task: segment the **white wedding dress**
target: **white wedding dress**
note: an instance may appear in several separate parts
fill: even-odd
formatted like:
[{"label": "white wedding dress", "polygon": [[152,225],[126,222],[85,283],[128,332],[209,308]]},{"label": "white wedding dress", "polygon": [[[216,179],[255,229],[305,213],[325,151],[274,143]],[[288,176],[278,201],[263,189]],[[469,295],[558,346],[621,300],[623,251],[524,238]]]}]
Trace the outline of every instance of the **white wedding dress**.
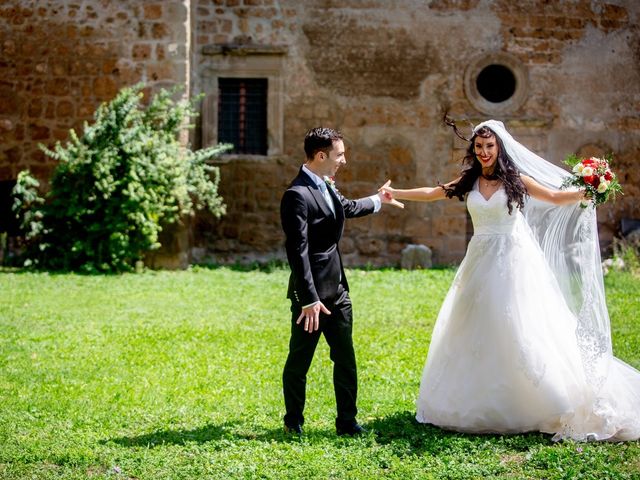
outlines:
[{"label": "white wedding dress", "polygon": [[515,205],[510,215],[506,207],[507,195],[502,187],[486,200],[479,191],[477,184],[467,196],[467,207],[473,220],[474,234],[435,324],[417,402],[417,421],[459,431],[477,433],[508,433],[538,431],[554,434],[554,439],[571,438],[577,440],[632,440],[640,437],[640,372],[613,357],[609,363],[607,379],[596,388],[588,381],[577,338],[577,319],[567,305],[555,277],[523,215]]}]

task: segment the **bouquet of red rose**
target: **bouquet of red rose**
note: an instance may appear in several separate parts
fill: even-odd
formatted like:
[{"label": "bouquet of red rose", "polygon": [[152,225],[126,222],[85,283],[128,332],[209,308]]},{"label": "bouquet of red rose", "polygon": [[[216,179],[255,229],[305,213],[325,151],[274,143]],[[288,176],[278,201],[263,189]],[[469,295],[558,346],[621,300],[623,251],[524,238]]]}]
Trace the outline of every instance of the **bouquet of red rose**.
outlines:
[{"label": "bouquet of red rose", "polygon": [[[616,193],[622,193],[622,188],[618,181],[616,176],[610,168],[610,159],[592,157],[582,159],[574,155],[570,155],[565,159],[565,163],[572,168],[573,175],[565,179],[562,186],[564,188],[571,186],[576,186],[585,189],[592,205],[595,207],[609,200],[609,198],[615,198]],[[583,202],[581,206],[585,207],[588,205]]]}]

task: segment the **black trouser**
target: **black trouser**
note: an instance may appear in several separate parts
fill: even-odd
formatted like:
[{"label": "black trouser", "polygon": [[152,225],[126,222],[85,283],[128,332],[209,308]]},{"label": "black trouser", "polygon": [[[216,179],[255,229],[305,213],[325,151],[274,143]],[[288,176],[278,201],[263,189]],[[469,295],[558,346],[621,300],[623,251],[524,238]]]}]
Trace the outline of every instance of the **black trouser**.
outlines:
[{"label": "black trouser", "polygon": [[283,371],[283,389],[286,411],[283,423],[290,426],[305,423],[303,414],[305,403],[306,377],[321,334],[323,334],[330,348],[330,357],[334,364],[333,378],[337,408],[336,426],[348,427],[354,424],[357,411],[356,403],[357,393],[357,373],[355,356],[352,339],[352,305],[347,291],[341,287],[335,301],[322,301],[331,312],[331,316],[320,312],[319,330],[311,333],[304,330],[304,319],[297,325],[296,321],[301,312],[301,306],[295,302],[292,303],[292,323],[288,357]]}]

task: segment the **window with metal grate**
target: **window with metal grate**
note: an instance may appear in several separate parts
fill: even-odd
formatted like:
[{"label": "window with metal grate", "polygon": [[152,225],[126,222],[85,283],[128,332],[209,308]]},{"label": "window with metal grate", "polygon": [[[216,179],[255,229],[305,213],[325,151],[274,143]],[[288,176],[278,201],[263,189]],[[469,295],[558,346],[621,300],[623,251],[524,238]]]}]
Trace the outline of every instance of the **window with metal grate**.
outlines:
[{"label": "window with metal grate", "polygon": [[267,155],[268,146],[267,137],[267,108],[268,80],[264,78],[218,78],[219,91],[218,100],[218,143],[231,143],[235,146],[232,153],[260,155]]}]

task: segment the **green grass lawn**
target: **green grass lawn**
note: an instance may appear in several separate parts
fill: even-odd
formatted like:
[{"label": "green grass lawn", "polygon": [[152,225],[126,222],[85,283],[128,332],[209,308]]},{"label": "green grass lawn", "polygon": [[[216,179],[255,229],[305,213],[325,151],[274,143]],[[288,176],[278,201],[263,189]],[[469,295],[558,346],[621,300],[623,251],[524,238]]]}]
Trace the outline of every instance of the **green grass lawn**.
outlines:
[{"label": "green grass lawn", "polygon": [[[282,434],[281,372],[288,342],[289,311],[285,293],[288,270],[244,271],[224,268],[114,276],[90,276],[0,272],[0,479],[51,478],[168,479],[285,478],[362,479],[386,478],[447,479],[491,478],[528,479],[640,479],[640,443],[552,443],[549,435],[477,436],[446,432],[413,422],[414,403],[435,317],[453,276],[453,270],[410,271],[348,271],[354,305],[356,351],[359,364],[359,420],[374,432],[359,438],[337,438],[333,427],[335,412],[331,365],[326,344],[321,343],[309,374],[305,436],[293,439]],[[640,369],[640,279],[614,272],[606,281],[616,356]]]}]

